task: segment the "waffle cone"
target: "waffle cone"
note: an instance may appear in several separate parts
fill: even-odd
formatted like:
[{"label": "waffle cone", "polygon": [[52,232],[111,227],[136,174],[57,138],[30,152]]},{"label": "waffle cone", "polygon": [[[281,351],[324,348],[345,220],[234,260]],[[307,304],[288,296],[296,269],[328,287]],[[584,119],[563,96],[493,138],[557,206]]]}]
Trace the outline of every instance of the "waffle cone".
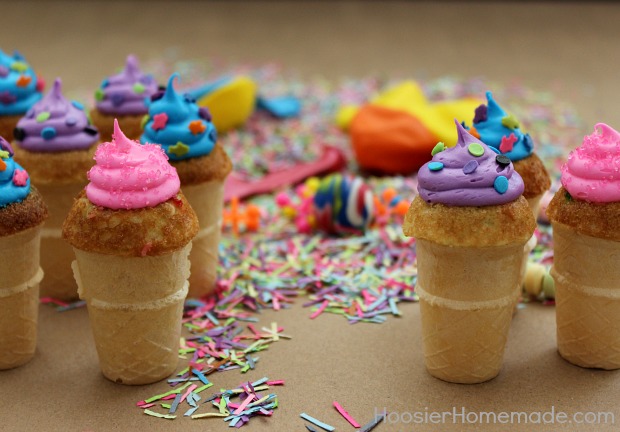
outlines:
[{"label": "waffle cone", "polygon": [[92,330],[103,374],[113,382],[134,385],[153,383],[162,380],[174,372],[178,363],[178,350],[184,301],[187,294],[187,279],[189,275],[189,262],[187,258],[191,248],[191,243],[181,249],[166,255],[139,257],[121,257],[101,254],[74,249],[77,260],[72,265],[81,298],[86,301]]},{"label": "waffle cone", "polygon": [[218,251],[221,229],[223,205],[223,181],[215,180],[198,184],[182,186],[182,190],[198,218],[200,229],[193,241],[192,250],[190,254],[191,270],[189,280],[189,297],[198,298],[213,293],[217,277]]},{"label": "waffle cone", "polygon": [[494,378],[500,372],[506,341],[513,312],[520,290],[519,283],[521,263],[523,256],[523,243],[491,247],[452,247],[417,238],[418,281],[415,289],[420,298],[424,354],[426,366],[430,374],[445,381],[459,383],[480,383]]},{"label": "waffle cone", "polygon": [[0,370],[13,368],[28,362],[34,356],[37,339],[37,326],[39,298],[39,284],[43,276],[43,272],[39,266],[40,234],[41,228],[39,226],[8,236],[0,237],[0,273],[1,277],[0,282]]},{"label": "waffle cone", "polygon": [[551,273],[554,279],[556,288],[556,313],[558,348],[560,355],[569,362],[582,367],[609,369],[620,369],[620,267],[618,263],[620,256],[620,242],[580,234],[566,225],[554,221],[553,226],[554,248],[554,263]]},{"label": "waffle cone", "polygon": [[49,216],[42,231],[41,242],[41,265],[46,276],[40,287],[40,296],[45,297],[50,297],[66,301],[77,300],[77,288],[70,265],[75,258],[72,247],[62,237],[62,227],[64,219],[69,212],[75,198],[86,184],[76,184],[56,185],[44,184],[37,186],[47,205]]}]

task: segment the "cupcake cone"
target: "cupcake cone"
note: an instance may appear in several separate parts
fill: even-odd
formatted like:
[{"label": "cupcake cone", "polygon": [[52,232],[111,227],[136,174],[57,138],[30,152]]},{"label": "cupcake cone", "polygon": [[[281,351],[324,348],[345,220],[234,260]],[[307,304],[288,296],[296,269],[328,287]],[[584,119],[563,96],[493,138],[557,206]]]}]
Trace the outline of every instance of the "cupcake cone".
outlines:
[{"label": "cupcake cone", "polygon": [[13,368],[28,362],[33,356],[36,348],[39,289],[39,284],[43,277],[43,272],[39,265],[40,226],[0,238],[0,254],[3,258],[0,262],[0,272],[2,279],[0,290],[0,370]]},{"label": "cupcake cone", "polygon": [[191,249],[191,241],[198,231],[198,221],[194,211],[180,190],[180,181],[175,169],[169,165],[162,149],[154,145],[141,145],[125,137],[115,121],[114,141],[99,146],[95,158],[97,163],[89,172],[90,183],[76,199],[63,225],[63,237],[74,247],[76,259],[72,266],[80,297],[86,301],[102,373],[109,379],[118,383],[134,385],[152,383],[168,377],[176,369],[183,307],[188,288],[189,265],[188,256]]},{"label": "cupcake cone", "polygon": [[192,250],[190,254],[191,268],[189,279],[189,297],[200,297],[213,291],[217,277],[218,251],[222,222],[223,200],[223,181],[216,180],[193,185],[183,186],[182,190],[188,201],[196,213],[200,228],[193,242]]},{"label": "cupcake cone", "polygon": [[181,249],[169,254],[151,257],[121,257],[83,251],[75,248],[76,260],[73,267],[81,298],[87,302],[89,317],[102,372],[109,379],[118,383],[136,385],[156,382],[172,374],[178,363],[178,346],[181,328],[180,323],[188,287],[189,265],[187,258],[191,248],[191,243]]},{"label": "cupcake cone", "polygon": [[554,264],[551,271],[556,287],[556,315],[558,348],[560,355],[568,361],[579,366],[592,368],[613,369],[620,369],[620,267],[617,262],[620,255],[620,242],[581,234],[556,221],[553,225],[554,249]]},{"label": "cupcake cone", "polygon": [[[494,378],[500,371],[513,309],[520,293],[519,284],[520,253],[521,245],[510,245],[480,248],[472,247],[451,247],[424,240],[419,238],[416,243],[419,275],[416,290],[420,298],[424,352],[426,366],[431,375],[446,381],[458,383],[480,383]],[[468,286],[467,292],[463,290],[462,286]]]}]

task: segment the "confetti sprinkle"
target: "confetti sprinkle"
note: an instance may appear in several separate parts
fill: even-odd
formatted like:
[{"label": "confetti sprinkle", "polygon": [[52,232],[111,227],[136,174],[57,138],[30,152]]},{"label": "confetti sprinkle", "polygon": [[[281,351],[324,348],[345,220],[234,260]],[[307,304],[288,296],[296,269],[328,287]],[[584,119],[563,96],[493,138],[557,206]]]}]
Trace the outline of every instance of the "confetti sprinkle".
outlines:
[{"label": "confetti sprinkle", "polygon": [[12,181],[15,186],[26,186],[29,176],[27,172],[24,170],[16,169],[13,173],[13,177]]},{"label": "confetti sprinkle", "polygon": [[206,127],[203,122],[199,120],[196,120],[189,123],[189,130],[195,135],[202,133],[206,130]]},{"label": "confetti sprinkle", "polygon": [[431,152],[432,157],[433,156],[440,152],[444,151],[445,150],[445,146],[443,142],[438,142],[434,147]]},{"label": "confetti sprinkle", "polygon": [[335,427],[332,426],[320,421],[313,417],[305,413],[300,413],[300,417],[321,428],[329,432],[335,431]]},{"label": "confetti sprinkle", "polygon": [[50,113],[50,112],[45,111],[47,112],[42,112],[37,115],[36,117],[36,121],[40,123],[44,122],[49,119],[51,114]]},{"label": "confetti sprinkle", "polygon": [[505,153],[507,153],[513,150],[514,145],[518,140],[518,139],[513,132],[508,136],[502,136],[501,141],[499,148],[500,152]]},{"label": "confetti sprinkle", "polygon": [[31,83],[32,79],[30,76],[25,75],[21,75],[16,82],[16,85],[19,87],[26,87]]},{"label": "confetti sprinkle", "polygon": [[179,141],[174,145],[169,147],[167,151],[169,154],[173,154],[177,156],[181,156],[189,152],[189,146]]},{"label": "confetti sprinkle", "polygon": [[360,426],[358,422],[354,419],[352,417],[337,401],[333,401],[333,405],[338,412],[355,428],[359,428]]},{"label": "confetti sprinkle", "polygon": [[506,127],[506,128],[513,129],[519,128],[519,123],[514,116],[510,115],[509,115],[502,118],[502,125]]},{"label": "confetti sprinkle", "polygon": [[481,144],[476,143],[473,143],[469,144],[468,149],[469,153],[477,157],[482,156],[484,153],[484,149]]},{"label": "confetti sprinkle", "polygon": [[79,110],[83,111],[84,109],[84,105],[79,102],[74,100],[74,101],[71,102],[73,106]]},{"label": "confetti sprinkle", "polygon": [[435,162],[430,162],[428,165],[429,170],[434,171],[439,171],[443,169],[444,168],[444,164],[442,162],[438,162],[434,161]]},{"label": "confetti sprinkle", "polygon": [[168,119],[168,115],[165,113],[161,113],[159,114],[155,114],[153,117],[153,123],[150,127],[154,130],[160,130],[165,128],[167,124]]}]

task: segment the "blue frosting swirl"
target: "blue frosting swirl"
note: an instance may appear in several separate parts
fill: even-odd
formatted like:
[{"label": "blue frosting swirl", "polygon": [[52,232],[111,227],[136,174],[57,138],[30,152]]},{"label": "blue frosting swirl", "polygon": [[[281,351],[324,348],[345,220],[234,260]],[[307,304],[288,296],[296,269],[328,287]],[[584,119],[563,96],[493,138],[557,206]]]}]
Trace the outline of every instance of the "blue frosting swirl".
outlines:
[{"label": "blue frosting swirl", "polygon": [[496,102],[493,98],[491,91],[486,91],[487,105],[482,105],[477,108],[473,123],[475,128],[479,134],[482,142],[498,150],[500,154],[507,156],[512,161],[519,161],[531,155],[533,151],[533,142],[529,134],[522,132],[516,119],[505,112]]},{"label": "blue frosting swirl", "polygon": [[30,192],[30,180],[26,171],[18,164],[13,159],[13,149],[7,141],[0,137],[0,208],[16,202],[20,202],[27,197]]},{"label": "blue frosting swirl", "polygon": [[198,106],[192,98],[186,95],[181,95],[176,92],[173,85],[174,81],[179,76],[176,72],[169,78],[168,85],[163,95],[157,93],[153,96],[149,106],[148,117],[140,140],[141,144],[152,143],[161,145],[170,159],[176,161],[202,156],[210,154],[214,147],[217,139],[217,131],[211,120],[210,115],[206,109]]},{"label": "blue frosting swirl", "polygon": [[21,55],[16,52],[12,57],[6,54],[0,49],[0,115],[17,115],[26,113],[31,106],[41,99],[42,95],[41,90],[38,85],[37,76]]}]

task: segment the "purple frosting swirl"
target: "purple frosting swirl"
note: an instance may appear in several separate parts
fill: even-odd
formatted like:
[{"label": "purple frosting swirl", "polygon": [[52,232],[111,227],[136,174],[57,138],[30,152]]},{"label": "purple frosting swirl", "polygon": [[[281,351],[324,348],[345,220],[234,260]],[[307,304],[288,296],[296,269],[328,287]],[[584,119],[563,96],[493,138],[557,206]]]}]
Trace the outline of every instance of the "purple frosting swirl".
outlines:
[{"label": "purple frosting swirl", "polygon": [[140,70],[137,58],[133,55],[129,55],[126,60],[125,69],[118,74],[109,77],[103,80],[100,88],[95,92],[96,108],[102,113],[114,115],[133,115],[146,114],[148,110],[147,102],[153,94],[157,92],[158,86],[153,76],[149,74],[145,74]]},{"label": "purple frosting swirl", "polygon": [[522,179],[514,169],[512,164],[508,158],[498,154],[489,147],[471,135],[456,120],[458,141],[455,147],[448,148],[434,155],[431,161],[422,166],[418,173],[418,191],[421,197],[428,203],[440,203],[450,206],[478,206],[501,205],[515,200],[523,193],[524,187]]},{"label": "purple frosting swirl", "polygon": [[52,89],[43,99],[34,105],[18,123],[13,135],[22,148],[35,152],[56,152],[87,149],[99,140],[99,134],[96,128],[91,125],[82,105],[75,101],[69,101],[62,95],[60,77],[54,81]]}]

